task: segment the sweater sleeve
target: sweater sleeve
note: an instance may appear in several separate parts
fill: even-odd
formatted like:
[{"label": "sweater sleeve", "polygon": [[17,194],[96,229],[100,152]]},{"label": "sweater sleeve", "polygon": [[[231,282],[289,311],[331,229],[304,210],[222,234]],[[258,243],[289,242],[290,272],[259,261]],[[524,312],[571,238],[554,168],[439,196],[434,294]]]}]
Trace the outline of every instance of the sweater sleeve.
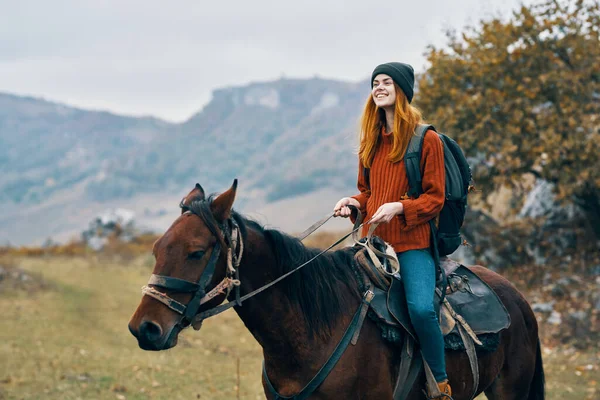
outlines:
[{"label": "sweater sleeve", "polygon": [[[364,166],[359,158],[358,172],[357,187],[360,193],[351,197],[357,200],[360,205],[359,209],[363,216],[366,217],[367,205],[368,200],[371,194],[371,191],[369,185],[367,185],[366,179],[364,173]],[[354,212],[350,217],[353,224],[356,220],[356,216]]]},{"label": "sweater sleeve", "polygon": [[399,216],[402,222],[402,230],[410,230],[416,226],[427,222],[438,215],[443,207],[445,198],[445,174],[443,145],[440,138],[435,131],[430,130],[426,132],[423,143],[421,162],[422,180],[422,186],[423,192],[417,199],[408,199],[400,201],[403,205],[404,209],[404,213]]}]

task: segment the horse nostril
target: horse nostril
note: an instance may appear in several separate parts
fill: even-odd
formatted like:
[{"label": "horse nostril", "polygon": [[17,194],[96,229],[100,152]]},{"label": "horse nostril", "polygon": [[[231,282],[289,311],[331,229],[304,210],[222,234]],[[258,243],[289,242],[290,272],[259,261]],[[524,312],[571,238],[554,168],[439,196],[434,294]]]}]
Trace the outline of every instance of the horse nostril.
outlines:
[{"label": "horse nostril", "polygon": [[137,333],[134,329],[135,328],[132,328],[131,324],[128,324],[128,328],[130,332],[133,336],[137,338],[138,334]]},{"label": "horse nostril", "polygon": [[145,337],[148,341],[153,342],[159,339],[162,335],[162,331],[161,327],[157,324],[150,321],[146,321],[141,324],[139,329],[140,337]]}]

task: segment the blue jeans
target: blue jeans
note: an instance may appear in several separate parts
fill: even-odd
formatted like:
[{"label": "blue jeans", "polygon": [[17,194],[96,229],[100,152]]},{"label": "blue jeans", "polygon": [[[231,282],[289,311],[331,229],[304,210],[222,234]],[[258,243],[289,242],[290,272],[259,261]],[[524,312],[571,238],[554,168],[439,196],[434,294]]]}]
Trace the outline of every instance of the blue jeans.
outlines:
[{"label": "blue jeans", "polygon": [[434,261],[428,248],[421,250],[409,250],[401,253],[397,253],[400,264],[400,271],[406,294],[409,314],[420,343],[423,355],[438,382],[447,379],[445,363],[444,341],[434,307],[434,297],[436,277]]}]

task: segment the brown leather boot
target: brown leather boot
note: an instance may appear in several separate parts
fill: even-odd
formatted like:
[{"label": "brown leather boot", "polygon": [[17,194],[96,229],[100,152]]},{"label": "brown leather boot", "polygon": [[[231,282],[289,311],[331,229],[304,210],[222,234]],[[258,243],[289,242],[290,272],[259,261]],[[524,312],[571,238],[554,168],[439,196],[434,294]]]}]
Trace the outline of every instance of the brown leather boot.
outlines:
[{"label": "brown leather boot", "polygon": [[436,383],[438,384],[438,388],[442,396],[436,397],[430,397],[431,400],[451,400],[452,391],[450,386],[448,382],[448,380],[445,380],[441,382]]}]

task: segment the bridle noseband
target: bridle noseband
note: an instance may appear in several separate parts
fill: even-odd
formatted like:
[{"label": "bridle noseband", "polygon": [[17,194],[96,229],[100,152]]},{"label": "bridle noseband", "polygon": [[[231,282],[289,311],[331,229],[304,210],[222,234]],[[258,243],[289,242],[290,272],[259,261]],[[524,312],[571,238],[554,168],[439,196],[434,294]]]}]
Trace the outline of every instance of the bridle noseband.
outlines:
[{"label": "bridle noseband", "polygon": [[[228,240],[227,257],[227,266],[226,277],[217,285],[207,293],[207,287],[212,280],[221,251],[221,245],[219,239],[213,247],[209,260],[197,283],[169,276],[152,274],[146,286],[142,287],[142,293],[155,299],[182,316],[177,325],[182,329],[192,324],[195,328],[194,318],[203,304],[211,300],[220,294],[228,296],[234,286],[236,289],[236,298],[241,306],[239,291],[240,282],[238,269],[243,251],[243,243],[238,224],[232,219],[228,219],[231,234],[228,229],[222,229],[222,234]],[[160,288],[179,293],[194,293],[192,298],[186,305],[172,298],[166,293],[160,291],[155,288]],[[234,256],[233,251],[237,248],[238,252]]]}]

